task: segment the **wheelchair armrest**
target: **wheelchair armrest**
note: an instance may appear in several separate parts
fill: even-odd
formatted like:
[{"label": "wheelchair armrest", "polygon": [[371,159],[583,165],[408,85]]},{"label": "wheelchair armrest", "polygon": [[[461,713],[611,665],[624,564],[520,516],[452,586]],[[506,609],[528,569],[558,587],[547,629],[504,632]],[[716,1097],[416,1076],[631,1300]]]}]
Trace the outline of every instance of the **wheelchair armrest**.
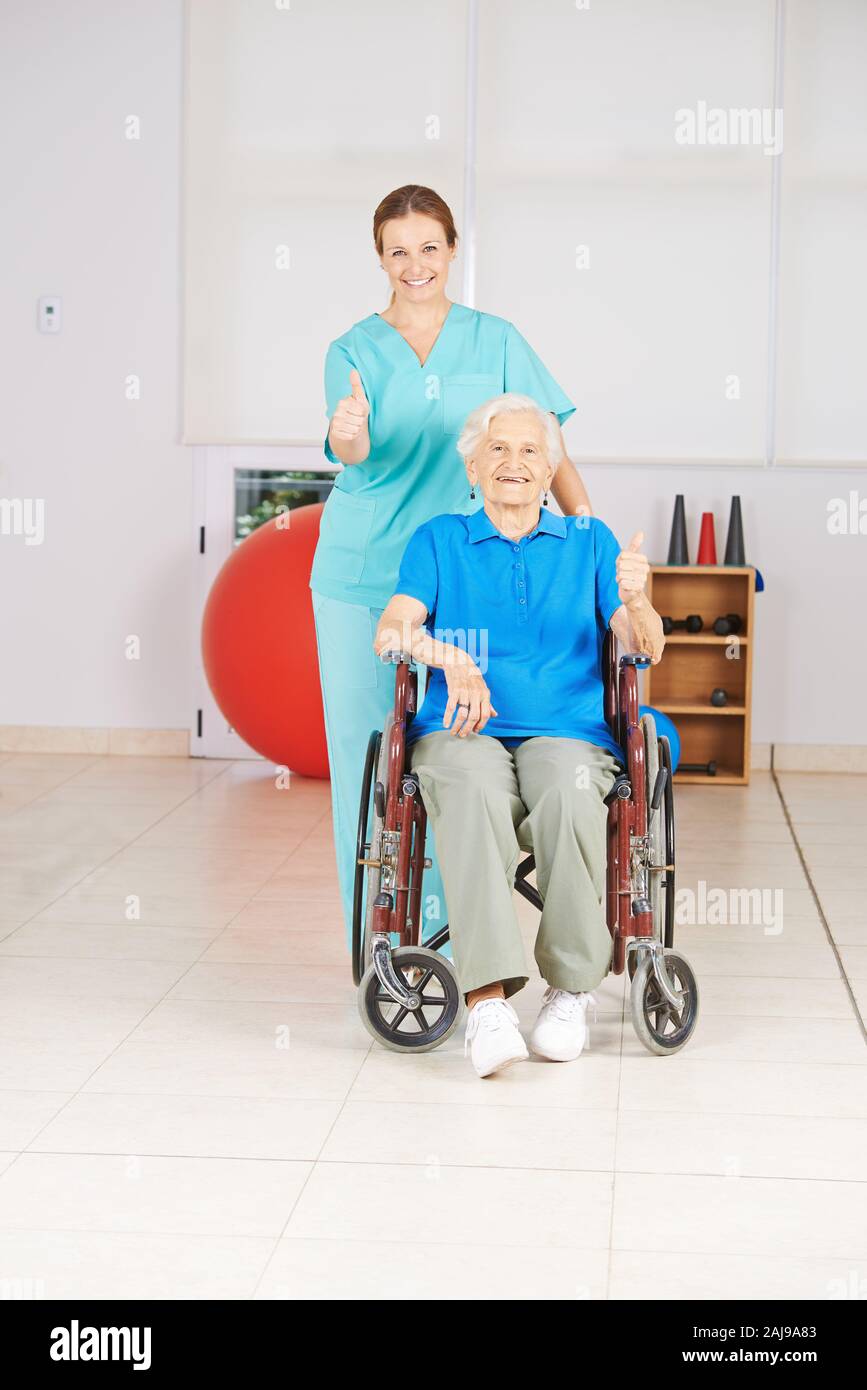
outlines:
[{"label": "wheelchair armrest", "polygon": [[385,649],[380,654],[380,660],[385,663],[396,664],[407,663],[411,668],[415,668],[415,660],[411,652],[407,652],[397,649]]},{"label": "wheelchair armrest", "polygon": [[621,771],[616,776],[608,793],[603,800],[603,804],[608,807],[617,799],[623,800],[628,799],[631,795],[631,782],[627,771]]}]

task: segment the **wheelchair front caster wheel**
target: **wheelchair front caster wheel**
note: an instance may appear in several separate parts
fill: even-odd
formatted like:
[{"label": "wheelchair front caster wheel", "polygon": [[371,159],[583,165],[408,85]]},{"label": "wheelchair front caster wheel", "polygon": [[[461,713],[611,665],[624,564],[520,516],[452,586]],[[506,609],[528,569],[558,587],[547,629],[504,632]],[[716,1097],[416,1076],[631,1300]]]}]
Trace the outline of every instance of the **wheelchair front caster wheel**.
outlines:
[{"label": "wheelchair front caster wheel", "polygon": [[644,954],[634,973],[630,993],[631,1014],[636,1033],[646,1048],[657,1055],[669,1055],[681,1049],[689,1039],[697,1021],[699,1000],[697,983],[691,967],[684,958],[671,949],[664,952],[668,974],[681,998],[680,1006],[676,1008],[665,998],[654,975],[652,957],[648,954]]},{"label": "wheelchair front caster wheel", "polygon": [[452,964],[437,952],[421,947],[402,947],[392,951],[391,960],[396,972],[422,998],[418,1010],[410,1010],[397,1003],[381,984],[372,963],[365,972],[357,993],[358,1010],[365,1027],[379,1043],[390,1050],[417,1053],[433,1050],[447,1040],[457,1027],[463,1012],[463,999]]}]

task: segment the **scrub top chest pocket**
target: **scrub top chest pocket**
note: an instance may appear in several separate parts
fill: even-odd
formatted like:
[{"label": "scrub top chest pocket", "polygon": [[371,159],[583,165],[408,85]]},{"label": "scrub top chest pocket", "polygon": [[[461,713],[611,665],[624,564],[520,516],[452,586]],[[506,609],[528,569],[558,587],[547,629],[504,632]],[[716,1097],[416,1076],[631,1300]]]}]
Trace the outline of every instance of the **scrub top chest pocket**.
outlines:
[{"label": "scrub top chest pocket", "polygon": [[459,436],[468,415],[476,408],[504,391],[502,378],[491,374],[470,374],[444,376],[442,384],[443,421],[443,433]]},{"label": "scrub top chest pocket", "polygon": [[323,510],[314,568],[314,577],[351,583],[357,583],[363,571],[376,505],[375,500],[355,497],[334,485]]}]

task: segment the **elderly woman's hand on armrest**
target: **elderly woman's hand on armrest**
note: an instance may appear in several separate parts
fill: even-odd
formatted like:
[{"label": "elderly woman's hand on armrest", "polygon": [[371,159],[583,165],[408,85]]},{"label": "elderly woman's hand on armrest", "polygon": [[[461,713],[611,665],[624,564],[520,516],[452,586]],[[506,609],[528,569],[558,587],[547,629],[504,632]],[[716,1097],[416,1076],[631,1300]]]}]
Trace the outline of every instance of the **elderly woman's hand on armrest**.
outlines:
[{"label": "elderly woman's hand on armrest", "polygon": [[422,625],[427,615],[427,610],[422,602],[406,594],[397,594],[390,601],[379,620],[373,648],[379,656],[389,650],[405,652],[422,664],[443,669],[448,691],[448,698],[442,725],[453,735],[463,737],[472,732],[480,733],[490,719],[498,714],[491,702],[490,691],[479,668],[466,651],[454,645],[432,638]]},{"label": "elderly woman's hand on armrest", "polygon": [[623,605],[612,617],[610,626],[621,645],[628,650],[649,654],[654,665],[661,659],[665,644],[662,621],[647,598],[645,590],[650,564],[641,549],[644,537],[643,532],[638,532],[617,558],[616,574],[619,594]]}]

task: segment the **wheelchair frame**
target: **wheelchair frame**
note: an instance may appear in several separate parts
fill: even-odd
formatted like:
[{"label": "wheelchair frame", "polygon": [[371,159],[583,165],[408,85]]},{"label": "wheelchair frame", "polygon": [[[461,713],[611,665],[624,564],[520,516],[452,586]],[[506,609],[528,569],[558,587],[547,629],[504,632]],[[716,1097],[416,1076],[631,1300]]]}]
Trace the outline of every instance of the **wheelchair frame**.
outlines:
[{"label": "wheelchair frame", "polygon": [[[358,827],[352,931],[352,962],[362,1020],[377,1040],[396,1051],[422,1051],[440,1045],[458,1024],[463,1002],[451,963],[438,953],[449,939],[448,923],[422,944],[422,899],[427,817],[417,776],[406,765],[406,728],[417,707],[417,669],[412,656],[402,651],[386,651],[380,659],[396,664],[394,707],[383,730],[371,733],[365,762]],[[607,798],[606,918],[613,945],[610,973],[630,972],[632,1018],[641,1041],[656,1054],[669,1055],[686,1044],[698,1017],[698,988],[690,965],[673,950],[675,895],[675,834],[671,756],[667,737],[657,738],[653,716],[639,716],[638,670],[651,662],[641,653],[616,656],[616,640],[609,629],[603,644],[604,712],[607,723],[625,755]],[[518,864],[513,887],[541,912],[543,897],[527,879],[536,864],[531,852]],[[444,1000],[442,1026],[428,1026],[425,1009]],[[408,1016],[417,1024],[413,1033],[399,1031]],[[442,995],[424,994],[434,976]],[[365,878],[369,879],[366,911],[363,906]]]}]

